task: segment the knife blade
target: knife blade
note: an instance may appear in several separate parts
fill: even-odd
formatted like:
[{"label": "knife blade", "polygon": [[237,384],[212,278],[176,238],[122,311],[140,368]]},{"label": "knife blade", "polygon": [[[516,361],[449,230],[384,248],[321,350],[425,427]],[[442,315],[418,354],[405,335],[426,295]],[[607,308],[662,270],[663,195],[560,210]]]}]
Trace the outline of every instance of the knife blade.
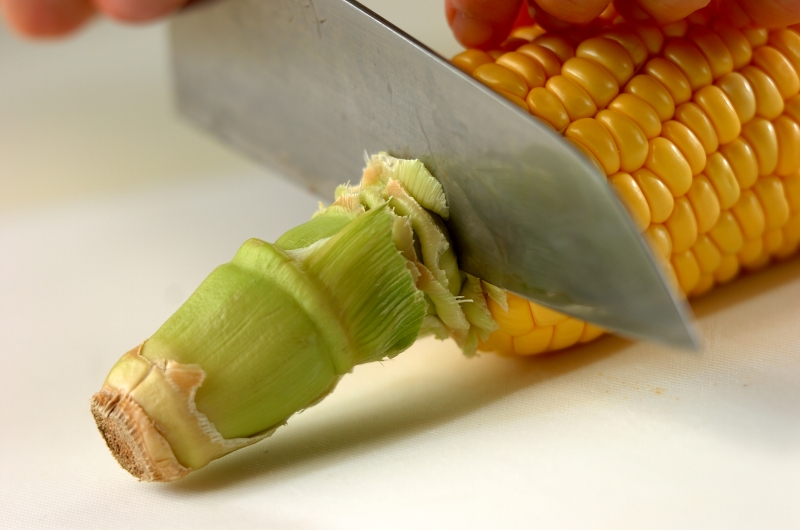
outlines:
[{"label": "knife blade", "polygon": [[632,338],[658,341],[686,348],[697,348],[698,336],[687,304],[671,289],[648,248],[604,177],[561,137],[511,103],[458,70],[428,48],[353,0],[218,0],[191,5],[171,21],[170,34],[177,107],[183,115],[254,158],[328,197],[336,185],[359,176],[364,152],[386,151],[395,156],[421,159],[443,185],[452,214],[448,226],[463,270],[536,302]]}]

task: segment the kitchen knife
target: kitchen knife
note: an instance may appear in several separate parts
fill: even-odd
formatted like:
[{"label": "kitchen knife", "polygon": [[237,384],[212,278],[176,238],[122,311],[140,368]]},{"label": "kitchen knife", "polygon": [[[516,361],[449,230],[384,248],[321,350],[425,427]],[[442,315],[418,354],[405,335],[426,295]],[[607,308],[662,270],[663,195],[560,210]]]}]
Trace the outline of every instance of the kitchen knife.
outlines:
[{"label": "kitchen knife", "polygon": [[431,50],[353,0],[218,0],[193,4],[174,18],[170,29],[177,105],[181,113],[247,154],[329,198],[336,184],[358,179],[365,154],[384,150],[395,156],[420,159],[442,183],[452,212],[448,225],[463,270],[534,301],[630,337],[696,349],[699,339],[687,305],[668,283],[638,231],[602,175],[564,139],[508,101],[461,72]]}]

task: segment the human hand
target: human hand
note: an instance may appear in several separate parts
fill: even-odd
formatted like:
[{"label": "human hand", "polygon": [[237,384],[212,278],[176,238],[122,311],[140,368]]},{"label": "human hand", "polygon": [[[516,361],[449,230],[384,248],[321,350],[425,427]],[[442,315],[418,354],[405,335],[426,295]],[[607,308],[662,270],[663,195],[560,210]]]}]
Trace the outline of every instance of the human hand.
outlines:
[{"label": "human hand", "polygon": [[73,32],[97,14],[102,14],[118,20],[130,22],[142,22],[157,19],[172,12],[190,0],[0,0],[0,8],[9,24],[21,34],[33,37],[57,37]]},{"label": "human hand", "polygon": [[[645,14],[660,23],[672,22],[683,18],[713,2],[719,13],[738,26],[749,23],[763,27],[775,27],[791,25],[800,22],[800,2],[796,0],[616,0],[614,4],[618,11]],[[447,20],[458,41],[465,47],[488,48],[502,43],[508,35],[524,0],[445,0]],[[572,24],[585,24],[596,18],[608,7],[610,0],[527,0],[531,11],[535,12],[537,17],[553,18]]]}]

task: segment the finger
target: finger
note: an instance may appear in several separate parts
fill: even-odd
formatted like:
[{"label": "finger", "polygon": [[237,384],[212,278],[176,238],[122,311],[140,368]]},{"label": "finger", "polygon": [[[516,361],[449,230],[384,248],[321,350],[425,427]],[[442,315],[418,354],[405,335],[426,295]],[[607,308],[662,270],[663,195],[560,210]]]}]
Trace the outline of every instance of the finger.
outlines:
[{"label": "finger", "polygon": [[188,2],[188,0],[94,0],[98,9],[110,17],[121,21],[130,22],[142,22],[157,19],[169,14]]},{"label": "finger", "polygon": [[56,37],[65,35],[75,30],[92,17],[95,11],[90,0],[0,0],[0,7],[10,26],[23,35],[34,37]]},{"label": "finger", "polygon": [[535,0],[535,5],[550,15],[565,22],[573,24],[585,24],[593,20],[603,12],[610,2],[610,0]]},{"label": "finger", "polygon": [[519,11],[522,0],[445,0],[445,7],[448,22],[457,40],[465,47],[487,48],[501,44],[507,37]]},{"label": "finger", "polygon": [[[676,21],[686,17],[695,11],[708,5],[710,0],[634,0],[636,4],[658,23],[667,23]],[[630,2],[632,0],[624,0],[622,3]]]},{"label": "finger", "polygon": [[743,11],[754,25],[764,27],[783,27],[798,23],[800,22],[800,3],[796,0],[723,0],[721,3],[720,13]]}]

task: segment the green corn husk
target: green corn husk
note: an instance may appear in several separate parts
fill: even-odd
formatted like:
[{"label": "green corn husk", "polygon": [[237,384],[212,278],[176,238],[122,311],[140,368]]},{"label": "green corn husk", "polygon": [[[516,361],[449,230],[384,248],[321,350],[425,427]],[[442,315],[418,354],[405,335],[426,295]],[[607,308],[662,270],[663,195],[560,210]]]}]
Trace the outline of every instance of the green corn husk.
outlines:
[{"label": "green corn husk", "polygon": [[119,463],[140,480],[173,481],[232,451],[264,439],[296,413],[320,401],[334,389],[340,378],[358,364],[394,357],[423,335],[455,338],[466,354],[474,354],[479,339],[496,328],[484,299],[489,288],[478,279],[460,272],[442,220],[448,213],[441,186],[418,161],[402,161],[381,153],[369,159],[361,187],[339,186],[334,204],[317,212],[310,221],[285,233],[273,244],[254,239],[245,242],[231,262],[218,267],[152,337],[123,356],[111,370],[101,390],[92,399],[91,407],[99,428]]}]

